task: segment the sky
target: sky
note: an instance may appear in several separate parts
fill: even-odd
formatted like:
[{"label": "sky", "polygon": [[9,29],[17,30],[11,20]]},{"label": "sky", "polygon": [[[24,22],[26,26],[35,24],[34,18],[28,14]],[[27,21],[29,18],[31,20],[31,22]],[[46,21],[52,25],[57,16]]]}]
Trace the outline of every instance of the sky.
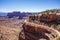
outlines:
[{"label": "sky", "polygon": [[0,12],[10,12],[15,11],[28,12],[38,12],[50,9],[60,9],[60,0],[0,0]]}]

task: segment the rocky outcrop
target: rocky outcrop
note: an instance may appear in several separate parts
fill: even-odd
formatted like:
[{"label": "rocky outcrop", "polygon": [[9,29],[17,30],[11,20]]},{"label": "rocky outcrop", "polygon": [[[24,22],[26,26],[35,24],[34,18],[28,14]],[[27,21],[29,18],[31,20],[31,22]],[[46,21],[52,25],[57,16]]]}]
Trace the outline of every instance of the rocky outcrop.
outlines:
[{"label": "rocky outcrop", "polygon": [[60,33],[56,30],[47,26],[41,25],[31,22],[25,21],[24,25],[23,26],[24,31],[25,35],[25,40],[39,40],[43,39],[50,40],[56,40],[54,39],[60,36]]},{"label": "rocky outcrop", "polygon": [[23,19],[23,17],[28,17],[26,16],[32,15],[32,13],[24,12],[20,13],[22,12],[12,12],[7,14],[8,18],[19,17],[18,19]]}]

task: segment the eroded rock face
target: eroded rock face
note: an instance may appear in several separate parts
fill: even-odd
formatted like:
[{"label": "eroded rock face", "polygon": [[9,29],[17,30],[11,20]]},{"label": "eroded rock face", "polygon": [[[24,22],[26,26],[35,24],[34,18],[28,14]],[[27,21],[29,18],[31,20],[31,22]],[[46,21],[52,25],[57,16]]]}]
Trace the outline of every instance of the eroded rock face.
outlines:
[{"label": "eroded rock face", "polygon": [[[36,23],[33,23],[33,22],[28,22],[28,21],[25,21],[25,23],[24,24],[22,23],[23,22],[23,20],[11,19],[9,20],[9,19],[6,19],[7,20],[3,19],[3,20],[0,20],[0,40],[55,40],[56,37],[60,36],[60,33],[57,30],[51,28],[40,24],[40,25]],[[22,25],[23,25],[23,26]],[[23,28],[22,28],[23,27]],[[23,30],[24,29],[24,30]]]},{"label": "eroded rock face", "polygon": [[25,35],[25,39],[28,40],[43,40],[41,39],[48,40],[55,40],[55,37],[56,39],[59,35],[60,37],[60,33],[56,30],[52,28],[42,25],[41,25],[34,23],[25,21],[25,24],[23,24],[23,27]]}]

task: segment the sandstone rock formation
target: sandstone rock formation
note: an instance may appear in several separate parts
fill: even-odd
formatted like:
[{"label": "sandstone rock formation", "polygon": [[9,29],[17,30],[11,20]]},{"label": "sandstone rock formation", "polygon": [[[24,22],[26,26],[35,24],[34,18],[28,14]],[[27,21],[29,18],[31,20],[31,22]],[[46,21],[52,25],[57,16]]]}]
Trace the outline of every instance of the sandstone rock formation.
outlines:
[{"label": "sandstone rock formation", "polygon": [[41,25],[31,22],[25,21],[25,25],[24,23],[23,27],[25,35],[25,40],[43,40],[41,39],[48,40],[54,40],[58,37],[60,36],[60,33],[56,30],[47,26]]}]

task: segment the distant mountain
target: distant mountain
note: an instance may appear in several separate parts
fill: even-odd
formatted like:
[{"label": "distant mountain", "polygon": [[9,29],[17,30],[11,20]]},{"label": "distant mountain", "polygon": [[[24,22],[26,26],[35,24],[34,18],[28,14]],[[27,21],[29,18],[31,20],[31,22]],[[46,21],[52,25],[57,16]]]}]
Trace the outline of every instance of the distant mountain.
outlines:
[{"label": "distant mountain", "polygon": [[0,16],[7,16],[7,13],[1,12],[0,11]]},{"label": "distant mountain", "polygon": [[40,12],[38,12],[38,14],[43,13],[60,13],[60,9],[49,9],[51,10],[47,10]]},{"label": "distant mountain", "polygon": [[19,12],[16,11],[12,12],[4,13],[6,12],[0,12],[0,16],[7,16],[9,18],[18,17],[18,19],[23,19],[21,18],[26,17],[33,14],[37,14],[34,12]]},{"label": "distant mountain", "polygon": [[21,18],[26,17],[35,13],[25,12],[20,13],[22,12],[12,12],[7,14],[8,18],[19,17],[19,19],[23,19]]}]

